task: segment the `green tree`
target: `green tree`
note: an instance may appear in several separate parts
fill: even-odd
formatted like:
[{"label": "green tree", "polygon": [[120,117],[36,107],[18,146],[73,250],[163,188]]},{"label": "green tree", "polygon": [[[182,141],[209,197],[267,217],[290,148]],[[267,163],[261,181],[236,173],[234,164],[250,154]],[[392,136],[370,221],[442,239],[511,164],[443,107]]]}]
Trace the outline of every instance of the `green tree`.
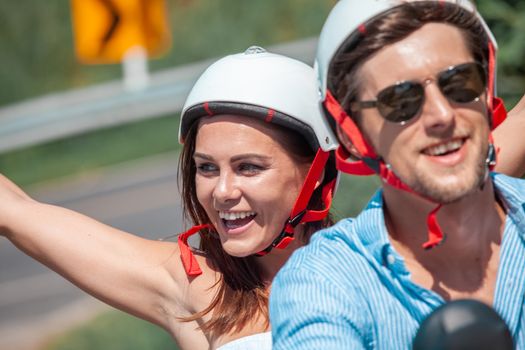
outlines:
[{"label": "green tree", "polygon": [[478,0],[477,3],[480,11],[483,15],[494,34],[499,45],[498,58],[498,84],[499,94],[505,98],[508,106],[514,104],[525,91],[525,2],[522,0]]}]

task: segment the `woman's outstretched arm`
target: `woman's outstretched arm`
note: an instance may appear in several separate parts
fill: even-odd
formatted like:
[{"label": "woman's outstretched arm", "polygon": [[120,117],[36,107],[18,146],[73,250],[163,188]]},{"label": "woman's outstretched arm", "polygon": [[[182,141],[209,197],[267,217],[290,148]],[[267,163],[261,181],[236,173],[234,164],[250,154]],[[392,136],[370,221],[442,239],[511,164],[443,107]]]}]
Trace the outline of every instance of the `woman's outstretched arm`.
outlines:
[{"label": "woman's outstretched arm", "polygon": [[67,209],[35,201],[4,176],[0,175],[0,235],[4,236],[21,250],[63,276],[90,294],[118,308],[155,323],[167,329],[173,326],[174,316],[186,315],[184,303],[188,282],[180,261],[178,246],[173,243],[147,240],[103,224],[83,215]]},{"label": "woman's outstretched arm", "polygon": [[496,147],[499,150],[496,171],[517,177],[522,177],[525,173],[525,94],[518,103],[508,114],[507,118],[499,127],[494,130],[493,134]]}]

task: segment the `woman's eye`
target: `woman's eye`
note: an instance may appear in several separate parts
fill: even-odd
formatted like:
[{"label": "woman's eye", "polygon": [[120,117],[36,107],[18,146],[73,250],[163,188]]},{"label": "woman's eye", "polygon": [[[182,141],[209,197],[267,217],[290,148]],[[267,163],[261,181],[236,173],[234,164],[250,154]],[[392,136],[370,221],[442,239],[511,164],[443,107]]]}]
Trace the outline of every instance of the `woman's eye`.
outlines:
[{"label": "woman's eye", "polygon": [[243,163],[239,165],[239,171],[246,174],[252,175],[257,174],[264,170],[265,169],[261,166],[255,164],[247,163]]},{"label": "woman's eye", "polygon": [[208,163],[204,163],[200,164],[197,164],[197,171],[200,173],[207,174],[212,173],[217,171],[218,169],[214,164]]}]

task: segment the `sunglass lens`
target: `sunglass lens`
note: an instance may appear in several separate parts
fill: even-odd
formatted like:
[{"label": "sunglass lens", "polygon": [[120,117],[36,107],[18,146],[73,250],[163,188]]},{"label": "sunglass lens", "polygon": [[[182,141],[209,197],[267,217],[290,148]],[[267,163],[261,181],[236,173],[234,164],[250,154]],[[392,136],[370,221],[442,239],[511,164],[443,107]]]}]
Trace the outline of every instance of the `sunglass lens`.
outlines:
[{"label": "sunglass lens", "polygon": [[485,89],[486,85],[486,76],[483,67],[477,63],[466,63],[451,68],[441,73],[438,79],[438,83],[444,95],[455,103],[468,103],[473,101],[481,95]]},{"label": "sunglass lens", "polygon": [[414,82],[406,81],[392,86],[380,92],[377,98],[378,103],[377,106],[379,111],[384,118],[389,121],[399,123],[409,120],[418,114],[422,105],[424,98],[424,93],[423,86]]}]

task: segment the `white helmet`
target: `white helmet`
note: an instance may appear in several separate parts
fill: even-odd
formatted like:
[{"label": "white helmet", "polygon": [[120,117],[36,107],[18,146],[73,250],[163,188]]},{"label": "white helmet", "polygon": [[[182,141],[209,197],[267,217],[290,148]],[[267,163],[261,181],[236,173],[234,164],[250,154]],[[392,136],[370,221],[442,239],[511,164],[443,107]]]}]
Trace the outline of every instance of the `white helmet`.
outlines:
[{"label": "white helmet", "polygon": [[[327,86],[327,79],[330,66],[332,60],[339,50],[344,49],[343,44],[348,45],[352,44],[351,40],[346,40],[351,36],[358,33],[360,28],[370,21],[385,14],[389,10],[408,2],[446,2],[455,4],[475,14],[482,24],[495,50],[497,49],[497,43],[492,33],[472,2],[468,0],[340,0],[333,8],[324,24],[319,39],[315,62],[314,66],[317,72],[322,101],[326,98]],[[491,74],[495,74],[495,70]]]},{"label": "white helmet", "polygon": [[182,144],[190,125],[201,117],[220,114],[237,114],[255,117],[264,120],[271,119],[271,122],[293,130],[303,135],[314,150],[320,148],[326,151],[337,149],[337,141],[324,118],[318,103],[319,98],[314,71],[310,66],[291,58],[267,52],[259,47],[251,47],[243,53],[227,56],[212,64],[200,77],[192,89],[184,105],[181,117],[179,132],[179,140]]},{"label": "white helmet", "polygon": [[[274,247],[285,248],[293,238],[294,229],[299,223],[323,220],[327,216],[338,177],[332,155],[338,145],[337,141],[322,113],[314,70],[304,63],[284,56],[270,53],[259,47],[252,46],[243,53],[227,56],[212,64],[199,78],[192,89],[185,103],[181,116],[179,132],[179,140],[182,144],[191,126],[202,117],[211,117],[222,114],[232,114],[256,118],[295,131],[304,137],[316,155],[297,199],[288,219],[284,224],[281,232],[271,245],[256,255],[263,255],[271,251]],[[323,178],[322,199],[326,208],[318,211],[306,208],[315,188],[316,182]],[[187,251],[183,243],[182,250]],[[190,230],[192,235],[196,230]],[[186,239],[186,233],[181,240]]]}]

